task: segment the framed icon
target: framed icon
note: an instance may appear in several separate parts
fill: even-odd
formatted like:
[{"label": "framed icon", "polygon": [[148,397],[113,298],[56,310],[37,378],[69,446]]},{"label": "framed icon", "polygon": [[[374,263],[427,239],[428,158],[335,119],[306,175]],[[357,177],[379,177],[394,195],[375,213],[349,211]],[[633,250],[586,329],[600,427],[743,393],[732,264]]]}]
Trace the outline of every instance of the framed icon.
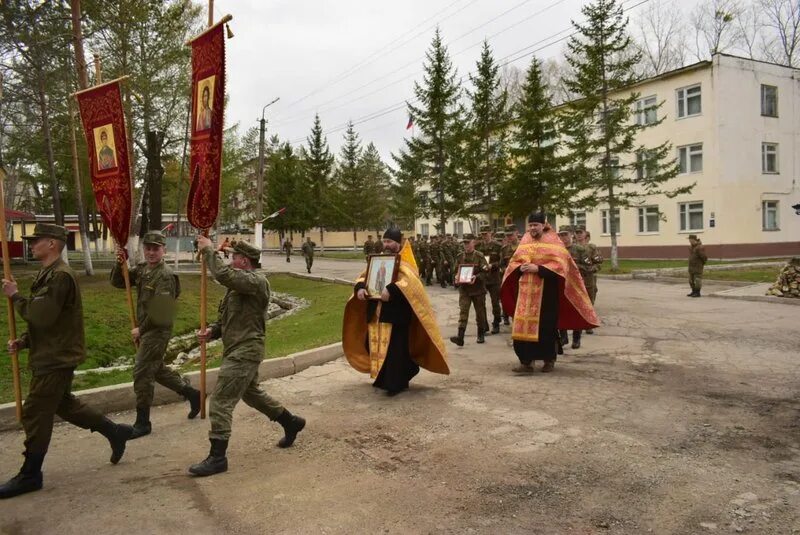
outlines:
[{"label": "framed icon", "polygon": [[113,170],[117,167],[116,156],[116,150],[114,136],[113,125],[109,123],[95,128],[93,130],[95,146],[97,167],[99,171]]},{"label": "framed icon", "polygon": [[393,254],[376,254],[370,256],[367,268],[366,285],[366,290],[368,298],[373,299],[380,299],[382,292],[386,286],[396,281],[398,269],[400,264],[399,255]]},{"label": "framed icon", "polygon": [[476,264],[462,264],[458,266],[456,273],[456,284],[473,284],[472,278],[475,273]]},{"label": "framed icon", "polygon": [[210,129],[212,124],[213,106],[213,98],[215,86],[215,74],[199,81],[197,84],[197,89],[195,117],[195,131],[201,131]]}]

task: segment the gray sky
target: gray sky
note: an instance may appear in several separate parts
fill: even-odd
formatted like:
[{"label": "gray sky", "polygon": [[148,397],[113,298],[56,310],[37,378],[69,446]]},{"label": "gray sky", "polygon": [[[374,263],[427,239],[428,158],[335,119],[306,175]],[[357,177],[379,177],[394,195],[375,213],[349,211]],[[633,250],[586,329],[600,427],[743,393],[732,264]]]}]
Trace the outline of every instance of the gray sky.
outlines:
[{"label": "gray sky", "polygon": [[[266,110],[268,135],[276,133],[283,139],[302,144],[311,128],[315,111],[319,112],[331,149],[338,153],[346,121],[352,118],[364,144],[374,142],[387,162],[390,154],[402,146],[406,134],[407,112],[402,103],[413,98],[413,82],[421,79],[424,54],[430,44],[437,22],[460,77],[474,70],[483,39],[487,37],[497,59],[512,57],[541,48],[536,54],[541,59],[561,55],[565,41],[540,48],[570,33],[570,19],[580,19],[581,0],[408,0],[391,2],[383,0],[215,0],[215,19],[229,12],[234,18],[231,25],[235,37],[227,41],[227,64],[229,103],[226,124],[239,122],[243,131],[257,124],[263,106],[277,96],[281,100]],[[523,69],[530,63],[530,55],[511,64]],[[649,0],[684,5],[690,0]],[[640,0],[627,0],[626,5],[635,5]],[[381,113],[385,113],[371,120],[363,120]]]}]

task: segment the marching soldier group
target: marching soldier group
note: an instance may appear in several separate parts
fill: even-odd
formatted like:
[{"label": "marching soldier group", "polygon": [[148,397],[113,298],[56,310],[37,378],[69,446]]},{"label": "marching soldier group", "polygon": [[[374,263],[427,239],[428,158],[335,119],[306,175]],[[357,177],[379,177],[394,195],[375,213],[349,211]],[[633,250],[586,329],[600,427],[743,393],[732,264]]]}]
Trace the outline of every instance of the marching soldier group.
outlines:
[{"label": "marching soldier group", "polygon": [[[180,288],[179,279],[164,262],[166,238],[160,231],[150,231],[143,237],[145,261],[130,271],[131,283],[137,287],[137,326],[130,332],[137,349],[133,374],[137,417],[133,426],[115,423],[73,395],[71,389],[75,370],[86,358],[81,292],[76,276],[61,256],[67,240],[67,230],[62,226],[38,222],[32,235],[24,237],[41,266],[27,298],[20,294],[15,281],[3,279],[3,293],[12,300],[15,310],[27,323],[28,331],[8,343],[9,351],[29,350],[28,360],[32,375],[29,391],[23,406],[22,423],[25,434],[24,462],[18,474],[0,486],[0,500],[41,489],[43,485],[42,465],[50,443],[55,415],[79,427],[99,433],[108,440],[111,450],[110,463],[117,464],[123,456],[128,441],[151,433],[150,411],[156,381],[182,396],[190,403],[188,418],[192,419],[200,412],[201,394],[185,379],[164,364],[164,353],[171,334]],[[260,388],[258,377],[259,364],[264,357],[265,316],[270,296],[269,282],[258,272],[261,250],[241,241],[227,251],[233,257],[230,265],[225,264],[207,237],[199,236],[196,241],[211,274],[227,291],[219,307],[219,320],[197,334],[201,341],[222,337],[223,359],[210,406],[210,453],[205,460],[190,467],[189,472],[196,476],[207,476],[228,470],[226,452],[230,436],[233,409],[240,399],[282,426],[284,433],[277,446],[290,447],[306,424],[304,419],[291,413]],[[122,263],[126,261],[124,250],[117,249],[117,264],[112,271],[110,283],[116,287],[124,287]]]}]

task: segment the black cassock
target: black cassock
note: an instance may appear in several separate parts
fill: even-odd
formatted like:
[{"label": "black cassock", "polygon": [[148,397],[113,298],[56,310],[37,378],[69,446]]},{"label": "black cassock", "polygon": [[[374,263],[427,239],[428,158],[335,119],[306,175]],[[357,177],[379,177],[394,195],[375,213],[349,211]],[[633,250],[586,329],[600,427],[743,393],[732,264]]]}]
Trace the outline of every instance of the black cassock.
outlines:
[{"label": "black cassock", "polygon": [[[381,303],[379,322],[392,324],[392,329],[386,357],[380,370],[372,386],[386,390],[389,394],[394,394],[408,388],[410,380],[419,373],[419,367],[411,358],[409,348],[409,328],[414,315],[411,305],[395,284],[391,283],[385,287],[391,296],[388,302],[369,300],[367,304],[367,324],[373,319],[377,309],[378,303]],[[365,288],[364,283],[358,283],[354,289],[355,293]],[[365,340],[365,346],[369,352],[369,335]]]},{"label": "black cassock", "polygon": [[514,341],[513,345],[515,352],[521,363],[528,365],[535,360],[555,360],[558,352],[558,332],[557,327],[559,310],[558,275],[544,267],[540,266],[537,275],[543,279],[544,283],[540,313],[539,342],[521,341]]}]

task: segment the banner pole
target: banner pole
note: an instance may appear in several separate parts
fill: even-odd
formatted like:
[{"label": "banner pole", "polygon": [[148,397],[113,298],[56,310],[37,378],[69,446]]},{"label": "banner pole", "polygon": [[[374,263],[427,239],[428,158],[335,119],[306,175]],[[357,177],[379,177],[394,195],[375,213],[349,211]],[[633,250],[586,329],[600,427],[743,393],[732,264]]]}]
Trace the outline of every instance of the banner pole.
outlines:
[{"label": "banner pole", "polygon": [[[14,281],[13,276],[11,272],[8,241],[6,230],[4,182],[6,178],[5,171],[0,166],[0,240],[2,240],[2,251],[4,274],[5,280]],[[19,423],[22,419],[22,400],[18,351],[15,349],[11,354],[12,376],[16,410],[16,418]],[[9,296],[7,299],[7,316],[9,332],[9,341],[17,340],[15,313],[12,300]]]},{"label": "banner pole", "polygon": [[[200,314],[200,328],[201,332],[205,332],[207,328],[207,277],[205,255],[201,252],[200,257],[201,257]],[[201,419],[205,419],[206,415],[206,376],[207,360],[206,339],[203,337],[200,344],[200,373]],[[208,230],[204,230],[202,234],[208,238]]]},{"label": "banner pole", "polygon": [[[130,280],[128,262],[126,258],[122,263],[121,266],[122,273],[126,289],[126,295],[132,329],[137,328],[137,323]],[[136,344],[138,348],[138,344]]]}]

